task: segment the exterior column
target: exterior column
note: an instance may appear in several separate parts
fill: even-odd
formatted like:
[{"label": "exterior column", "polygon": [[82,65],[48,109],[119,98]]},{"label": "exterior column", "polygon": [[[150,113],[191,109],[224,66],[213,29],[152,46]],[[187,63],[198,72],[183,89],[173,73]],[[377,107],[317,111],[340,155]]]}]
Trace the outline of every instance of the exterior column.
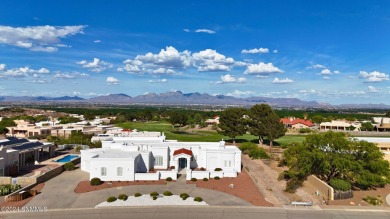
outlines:
[{"label": "exterior column", "polygon": [[187,158],[187,169],[190,169],[190,160],[191,159]]}]

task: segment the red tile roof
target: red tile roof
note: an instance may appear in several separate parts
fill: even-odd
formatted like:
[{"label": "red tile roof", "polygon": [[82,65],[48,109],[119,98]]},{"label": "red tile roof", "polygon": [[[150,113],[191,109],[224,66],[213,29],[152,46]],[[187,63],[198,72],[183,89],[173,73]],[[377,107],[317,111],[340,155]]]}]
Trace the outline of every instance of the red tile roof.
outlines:
[{"label": "red tile roof", "polygon": [[181,149],[175,150],[173,154],[174,156],[182,154],[185,154],[191,156],[193,155],[191,150],[190,150],[183,148]]},{"label": "red tile roof", "polygon": [[286,125],[292,125],[299,124],[299,123],[307,126],[310,127],[314,126],[314,125],[311,120],[299,119],[292,119],[292,120],[289,118],[284,118],[280,119],[281,122]]}]

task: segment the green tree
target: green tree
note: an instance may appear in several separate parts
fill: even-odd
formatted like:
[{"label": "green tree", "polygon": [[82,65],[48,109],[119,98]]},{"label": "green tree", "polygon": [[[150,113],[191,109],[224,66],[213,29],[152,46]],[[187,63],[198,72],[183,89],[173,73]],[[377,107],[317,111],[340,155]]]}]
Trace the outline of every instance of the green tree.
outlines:
[{"label": "green tree", "polygon": [[187,123],[187,119],[188,121],[187,115],[185,113],[181,112],[180,112],[175,111],[171,113],[169,118],[169,122],[174,126],[175,125],[185,126]]},{"label": "green tree", "polygon": [[373,131],[374,129],[374,127],[371,122],[365,122],[361,124],[361,130],[364,131]]},{"label": "green tree", "polygon": [[311,119],[315,124],[319,124],[323,122],[325,122],[326,119],[322,116],[320,115],[314,115]]},{"label": "green tree", "polygon": [[243,117],[246,111],[245,109],[241,108],[230,108],[225,110],[224,110],[221,115],[219,121],[220,122],[218,126],[221,129],[217,131],[219,132],[218,133],[229,137],[233,139],[233,143],[235,143],[236,137],[245,134],[246,130],[246,125],[247,125],[246,121]]},{"label": "green tree", "polygon": [[263,143],[262,142],[262,136],[266,136],[270,143],[270,151],[272,147],[274,140],[281,137],[285,135],[286,130],[278,115],[274,112],[270,106],[266,104],[257,105],[257,104],[250,108],[249,119],[248,125],[249,123],[249,130],[252,135],[259,136],[259,144]]},{"label": "green tree", "polygon": [[390,112],[389,110],[386,114],[386,117],[390,117]]},{"label": "green tree", "polygon": [[291,145],[284,153],[284,162],[289,168],[288,175],[292,178],[303,180],[308,176],[312,174],[329,183],[331,179],[341,179],[346,181],[357,187],[364,189],[375,187],[381,187],[385,185],[389,182],[390,176],[389,162],[383,159],[383,154],[375,144],[364,141],[350,140],[344,133],[332,132],[327,132],[308,135],[304,144]]}]

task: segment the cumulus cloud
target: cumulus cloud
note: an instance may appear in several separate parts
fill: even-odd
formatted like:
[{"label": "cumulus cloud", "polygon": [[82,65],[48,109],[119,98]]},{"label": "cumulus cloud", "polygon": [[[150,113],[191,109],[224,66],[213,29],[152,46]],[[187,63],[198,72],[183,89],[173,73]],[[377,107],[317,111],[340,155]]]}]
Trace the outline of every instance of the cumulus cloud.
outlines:
[{"label": "cumulus cloud", "polygon": [[278,73],[282,73],[284,72],[280,69],[276,67],[271,63],[266,64],[266,63],[261,62],[258,64],[250,64],[248,65],[246,70],[245,70],[244,74],[250,74],[254,75],[259,74],[267,74]]},{"label": "cumulus cloud", "polygon": [[390,80],[389,79],[389,75],[387,74],[376,71],[368,72],[364,71],[360,71],[359,76],[361,78],[365,79],[365,82],[370,83],[376,83],[386,81]]},{"label": "cumulus cloud", "polygon": [[190,32],[190,30],[186,28],[182,30],[185,32]]},{"label": "cumulus cloud", "polygon": [[56,75],[55,73],[54,78],[65,79],[71,79],[83,77],[88,77],[89,75],[90,74],[75,72],[56,72]]},{"label": "cumulus cloud", "polygon": [[252,54],[265,53],[269,53],[269,49],[267,48],[254,48],[256,49],[245,50],[247,49],[242,50],[241,53],[246,54]]},{"label": "cumulus cloud", "polygon": [[328,80],[330,80],[332,78],[328,76],[324,76],[323,79]]},{"label": "cumulus cloud", "polygon": [[335,74],[340,74],[340,71],[336,70],[332,72]]},{"label": "cumulus cloud", "polygon": [[324,69],[321,71],[321,75],[330,75],[333,73],[328,69]]},{"label": "cumulus cloud", "polygon": [[227,96],[240,97],[246,97],[253,96],[255,93],[251,91],[247,91],[233,90],[235,91],[226,94]]},{"label": "cumulus cloud", "polygon": [[4,64],[0,64],[0,71],[2,71],[6,69],[6,65]]},{"label": "cumulus cloud", "polygon": [[147,82],[152,83],[165,83],[169,81],[166,79],[159,79],[157,80],[150,80]]},{"label": "cumulus cloud", "polygon": [[274,54],[278,53],[278,50],[273,50],[273,53],[276,53]]},{"label": "cumulus cloud", "polygon": [[101,43],[101,40],[95,40],[92,42],[97,43]]},{"label": "cumulus cloud", "polygon": [[26,77],[30,75],[39,74],[49,74],[50,72],[48,69],[44,68],[42,68],[35,70],[28,67],[15,68],[11,69],[6,69],[6,68],[5,64],[2,68],[0,65],[1,72],[3,76],[8,77]]},{"label": "cumulus cloud", "polygon": [[234,58],[226,57],[215,50],[209,49],[207,49],[193,54],[192,56],[195,62],[198,71],[230,71],[232,66],[235,64]]},{"label": "cumulus cloud", "polygon": [[90,71],[97,72],[101,72],[107,69],[108,68],[112,68],[113,66],[112,64],[101,60],[97,58],[94,58],[92,62],[89,62],[85,60],[79,61],[81,62],[75,62],[80,65],[84,68],[86,68],[90,70]]},{"label": "cumulus cloud", "polygon": [[327,68],[323,65],[319,64],[316,64],[306,67],[306,69],[323,69]]},{"label": "cumulus cloud", "polygon": [[191,56],[190,52],[186,50],[182,52],[180,52],[172,46],[168,46],[165,50],[163,49],[157,54],[150,53],[150,52],[144,55],[139,55],[134,59],[153,66],[158,66],[166,68],[185,68],[191,66],[192,62],[191,61]]},{"label": "cumulus cloud", "polygon": [[376,88],[373,86],[368,86],[368,92],[372,93],[376,93],[380,92],[380,89]]},{"label": "cumulus cloud", "polygon": [[174,70],[170,69],[163,68],[159,68],[152,71],[154,74],[175,74],[176,72]]},{"label": "cumulus cloud", "polygon": [[211,82],[217,84],[234,83],[246,83],[246,78],[241,77],[237,78],[235,76],[228,74],[227,75],[223,75],[221,76],[221,80],[216,82]]},{"label": "cumulus cloud", "polygon": [[282,79],[275,78],[272,83],[275,84],[282,84],[293,83],[294,81],[288,78]]},{"label": "cumulus cloud", "polygon": [[106,82],[110,85],[118,85],[119,84],[119,80],[113,77],[107,77]]},{"label": "cumulus cloud", "polygon": [[198,29],[194,31],[197,33],[202,33],[215,34],[216,32],[217,31],[206,29]]},{"label": "cumulus cloud", "polygon": [[34,26],[22,27],[0,26],[0,44],[3,44],[17,47],[31,50],[32,51],[50,52],[54,52],[58,50],[59,45],[64,45],[59,43],[62,38],[78,34],[82,34],[83,30],[86,26],[81,25],[75,26],[51,26],[47,25],[45,26]]}]

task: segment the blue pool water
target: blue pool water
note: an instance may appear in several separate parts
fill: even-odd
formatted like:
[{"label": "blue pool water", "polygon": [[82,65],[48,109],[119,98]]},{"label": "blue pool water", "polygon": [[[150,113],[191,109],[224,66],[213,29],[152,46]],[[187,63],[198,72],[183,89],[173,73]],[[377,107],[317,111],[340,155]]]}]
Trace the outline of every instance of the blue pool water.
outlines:
[{"label": "blue pool water", "polygon": [[54,161],[57,162],[68,162],[74,159],[80,157],[76,155],[66,155],[66,156],[60,159]]}]

